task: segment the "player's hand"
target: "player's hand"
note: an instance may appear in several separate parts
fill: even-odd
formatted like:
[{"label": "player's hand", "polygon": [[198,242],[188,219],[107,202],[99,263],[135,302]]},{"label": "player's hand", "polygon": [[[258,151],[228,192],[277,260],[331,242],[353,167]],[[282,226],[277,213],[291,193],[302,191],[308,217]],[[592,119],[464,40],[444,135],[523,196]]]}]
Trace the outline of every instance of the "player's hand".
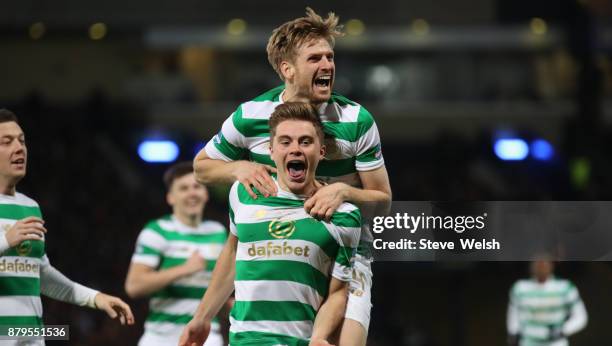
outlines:
[{"label": "player's hand", "polygon": [[551,325],[553,326],[549,326],[549,340],[554,341],[555,341],[564,337],[562,326]]},{"label": "player's hand", "polygon": [[98,309],[103,310],[108,314],[111,319],[119,318],[121,325],[133,325],[135,321],[134,317],[130,308],[127,304],[120,299],[116,297],[102,293],[98,293],[95,298],[95,304]]},{"label": "player's hand", "polygon": [[210,321],[207,321],[194,317],[184,328],[179,340],[178,346],[201,346],[206,340],[210,332],[211,326]]},{"label": "player's hand", "polygon": [[269,173],[276,173],[276,168],[271,166],[248,161],[239,161],[234,172],[234,176],[245,188],[251,197],[257,198],[251,187],[252,186],[258,190],[266,197],[272,196],[276,195],[277,191],[276,185]]},{"label": "player's hand", "polygon": [[345,192],[349,185],[342,183],[333,183],[319,188],[311,197],[307,199],[304,205],[305,210],[313,217],[320,220],[325,220],[329,222],[333,214],[345,200]]},{"label": "player's hand", "polygon": [[186,271],[187,276],[203,270],[206,266],[206,260],[200,255],[198,251],[194,251],[191,255],[183,265]]},{"label": "player's hand", "polygon": [[37,217],[28,217],[23,219],[16,222],[5,234],[6,239],[10,247],[14,247],[18,245],[22,242],[26,240],[42,240],[44,235],[47,231],[45,227],[43,226],[44,222],[43,220]]},{"label": "player's hand", "polygon": [[336,345],[330,344],[327,340],[321,339],[315,339],[317,340],[312,340],[309,342],[309,346],[334,346]]}]

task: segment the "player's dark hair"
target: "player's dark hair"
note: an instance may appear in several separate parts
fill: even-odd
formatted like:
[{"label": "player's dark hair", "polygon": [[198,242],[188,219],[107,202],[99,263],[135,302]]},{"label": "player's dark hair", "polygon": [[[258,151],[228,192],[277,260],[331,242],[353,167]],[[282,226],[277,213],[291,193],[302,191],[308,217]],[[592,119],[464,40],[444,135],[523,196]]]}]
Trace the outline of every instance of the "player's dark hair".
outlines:
[{"label": "player's dark hair", "polygon": [[313,105],[309,103],[295,102],[286,102],[276,107],[269,120],[270,136],[271,143],[275,135],[277,126],[282,122],[288,120],[297,120],[311,122],[315,128],[321,144],[323,144],[324,138],[323,126],[318,114],[317,108]]},{"label": "player's dark hair", "polygon": [[193,167],[193,163],[189,161],[184,161],[173,165],[167,169],[163,176],[163,180],[166,187],[167,191],[169,191],[171,187],[173,182],[177,179],[194,172]]},{"label": "player's dark hair", "polygon": [[299,47],[303,44],[313,40],[322,38],[326,40],[333,49],[335,42],[335,38],[343,35],[342,31],[342,26],[338,26],[339,18],[332,12],[328,13],[328,17],[324,19],[309,7],[306,7],[306,16],[295,19],[285,23],[274,30],[268,41],[266,49],[268,56],[268,61],[283,81],[284,78],[280,70],[280,65],[282,61],[288,61],[293,62]]},{"label": "player's dark hair", "polygon": [[11,122],[19,123],[16,115],[11,111],[5,108],[1,108],[0,111],[0,123]]}]

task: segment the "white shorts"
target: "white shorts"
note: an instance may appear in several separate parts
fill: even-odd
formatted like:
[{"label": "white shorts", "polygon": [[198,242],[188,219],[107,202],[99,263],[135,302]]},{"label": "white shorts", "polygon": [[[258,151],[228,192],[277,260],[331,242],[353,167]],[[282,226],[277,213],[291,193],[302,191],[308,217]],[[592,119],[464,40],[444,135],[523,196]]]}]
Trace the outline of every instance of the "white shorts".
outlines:
[{"label": "white shorts", "polygon": [[359,322],[365,329],[367,334],[370,321],[370,312],[372,307],[371,300],[372,279],[373,275],[371,269],[371,260],[356,254],[353,270],[352,278],[349,284],[349,294],[345,317]]},{"label": "white shorts", "polygon": [[[176,336],[161,335],[148,332],[145,332],[140,339],[137,346],[160,346],[177,345],[180,337],[180,335]],[[207,339],[203,346],[224,346],[222,337],[220,333],[211,330]]]}]

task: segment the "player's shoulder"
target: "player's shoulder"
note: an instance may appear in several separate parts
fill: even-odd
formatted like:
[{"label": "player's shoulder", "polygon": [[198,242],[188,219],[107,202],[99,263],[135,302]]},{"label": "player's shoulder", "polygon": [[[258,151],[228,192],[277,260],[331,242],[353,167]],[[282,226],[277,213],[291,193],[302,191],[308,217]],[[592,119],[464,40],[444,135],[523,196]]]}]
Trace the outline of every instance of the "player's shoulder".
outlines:
[{"label": "player's shoulder", "polygon": [[[333,93],[328,103],[334,106],[330,108],[328,106],[325,112],[331,115],[330,118],[337,117],[340,122],[353,124],[351,125],[349,134],[345,134],[351,141],[355,141],[365,135],[375,124],[375,119],[369,111],[359,103],[352,101],[341,95]],[[334,116],[333,113],[338,113]]]},{"label": "player's shoulder", "polygon": [[550,279],[552,284],[556,286],[559,290],[570,290],[574,288],[575,287],[571,281],[567,279],[555,277],[551,278],[553,279]]},{"label": "player's shoulder", "polygon": [[278,86],[263,93],[248,101],[241,103],[234,114],[234,119],[247,117],[262,118],[269,117],[271,113],[280,101],[280,96],[285,86]]},{"label": "player's shoulder", "polygon": [[333,92],[331,97],[328,103],[332,103],[339,107],[343,112],[354,112],[356,116],[356,121],[366,123],[374,121],[374,118],[370,112],[363,105],[344,96],[337,93]]},{"label": "player's shoulder", "polygon": [[265,92],[257,96],[251,100],[249,101],[252,102],[263,102],[267,101],[274,102],[279,102],[280,100],[280,96],[285,88],[285,86],[284,85],[280,85]]},{"label": "player's shoulder", "polygon": [[150,220],[145,224],[144,229],[145,230],[149,230],[153,231],[157,233],[163,233],[168,231],[168,224],[172,222],[172,218],[171,215],[165,215],[159,218]]},{"label": "player's shoulder", "polygon": [[[235,181],[231,186],[229,194],[230,206],[234,207],[240,204],[251,204],[266,205],[272,203],[273,197],[275,196],[266,197],[258,190],[254,187],[250,187],[257,197],[255,200],[248,192],[242,183]],[[275,179],[273,175],[271,179]]]},{"label": "player's shoulder", "polygon": [[252,127],[261,127],[257,121],[264,123],[263,127],[266,128],[268,120],[275,108],[280,102],[280,95],[284,89],[284,86],[279,86],[268,91],[250,100],[239,105],[232,115],[232,121],[235,128],[246,136],[255,135],[259,133]]},{"label": "player's shoulder", "polygon": [[205,233],[214,233],[225,232],[225,226],[221,223],[217,221],[213,220],[204,220],[200,225],[200,229]]},{"label": "player's shoulder", "polygon": [[[34,207],[39,208],[39,204],[33,199],[22,193],[18,192],[16,192],[13,200],[15,204],[21,205],[29,207]],[[6,197],[3,194],[2,197]]]},{"label": "player's shoulder", "polygon": [[38,204],[36,201],[21,193],[17,192],[13,195],[0,195],[0,213],[5,217],[11,218],[15,217],[19,218],[31,216],[42,217],[42,213]]},{"label": "player's shoulder", "polygon": [[331,223],[337,226],[348,227],[361,227],[362,218],[361,217],[361,213],[358,207],[351,203],[345,202],[340,205],[336,211],[332,214]]},{"label": "player's shoulder", "polygon": [[330,103],[334,103],[341,107],[348,106],[360,106],[357,102],[353,101],[348,98],[347,97],[335,92],[332,92],[331,96],[328,102]]},{"label": "player's shoulder", "polygon": [[533,289],[534,285],[534,284],[533,280],[529,279],[521,279],[516,281],[513,285],[511,289],[512,292],[517,293],[523,292],[526,291]]}]

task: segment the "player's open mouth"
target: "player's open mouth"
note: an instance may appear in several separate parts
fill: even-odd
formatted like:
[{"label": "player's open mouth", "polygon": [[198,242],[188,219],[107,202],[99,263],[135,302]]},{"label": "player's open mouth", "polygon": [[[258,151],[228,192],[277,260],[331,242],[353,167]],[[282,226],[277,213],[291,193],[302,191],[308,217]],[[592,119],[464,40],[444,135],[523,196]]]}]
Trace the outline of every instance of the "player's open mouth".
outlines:
[{"label": "player's open mouth", "polygon": [[21,158],[11,161],[11,164],[15,165],[19,165],[20,166],[25,164],[25,160],[24,158]]},{"label": "player's open mouth", "polygon": [[306,174],[306,170],[307,166],[305,162],[300,160],[293,160],[288,162],[286,166],[287,168],[288,175],[291,180],[297,182],[302,182],[305,180]]},{"label": "player's open mouth", "polygon": [[319,89],[326,90],[330,88],[332,80],[332,76],[330,75],[323,75],[316,77],[314,80],[314,87]]}]

